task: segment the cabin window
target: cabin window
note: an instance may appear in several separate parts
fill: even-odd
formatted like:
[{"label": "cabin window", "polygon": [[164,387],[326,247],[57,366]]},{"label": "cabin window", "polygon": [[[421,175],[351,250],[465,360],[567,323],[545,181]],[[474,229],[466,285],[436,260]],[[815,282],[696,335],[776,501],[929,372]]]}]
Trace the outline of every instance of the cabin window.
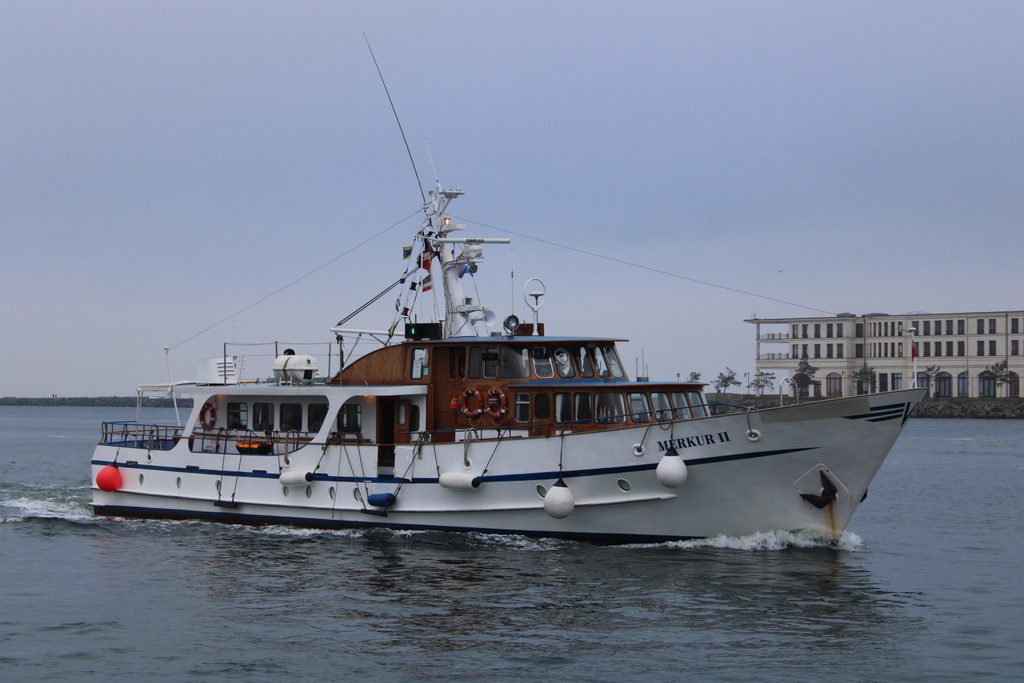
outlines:
[{"label": "cabin window", "polygon": [[603,424],[622,423],[626,422],[626,414],[625,405],[622,394],[618,392],[600,392],[596,394],[595,409],[595,413],[598,422]]},{"label": "cabin window", "polygon": [[532,353],[535,375],[539,378],[554,378],[554,371],[550,354],[549,349],[545,347],[533,347]]},{"label": "cabin window", "polygon": [[593,349],[591,352],[593,358],[594,358],[597,376],[602,377],[609,377],[610,375],[604,356],[600,349]]},{"label": "cabin window", "polygon": [[654,413],[654,419],[660,422],[668,421],[672,418],[671,408],[671,404],[667,393],[653,392],[651,395],[651,402]]},{"label": "cabin window", "polygon": [[412,359],[411,378],[415,379],[419,379],[429,374],[428,361],[428,350],[424,348],[417,348],[412,350]]},{"label": "cabin window", "polygon": [[619,378],[623,377],[624,374],[618,359],[614,345],[609,345],[611,344],[600,347],[605,357],[605,360],[612,376]]},{"label": "cabin window", "polygon": [[703,417],[707,415],[704,397],[702,396],[700,392],[688,392],[688,397],[692,407],[695,417]]},{"label": "cabin window", "polygon": [[500,355],[497,347],[487,347],[482,354],[483,366],[483,378],[493,379],[497,377]]},{"label": "cabin window", "polygon": [[515,415],[516,422],[530,422],[530,393],[520,392],[515,394],[515,403],[514,407]]},{"label": "cabin window", "polygon": [[627,398],[631,420],[636,423],[645,423],[650,422],[651,417],[646,395],[642,393],[629,393]]},{"label": "cabin window", "polygon": [[406,424],[407,414],[407,404],[404,402],[399,402],[397,406],[396,416],[396,420],[397,424],[404,426]]},{"label": "cabin window", "polygon": [[524,347],[503,346],[501,349],[501,359],[500,374],[502,378],[512,379],[513,378],[530,378],[529,350]]},{"label": "cabin window", "polygon": [[314,432],[318,432],[321,428],[326,418],[328,412],[329,404],[325,403],[312,403],[307,406],[307,431]]},{"label": "cabin window", "polygon": [[592,398],[589,393],[576,393],[574,397],[574,404],[576,420],[585,423],[589,422],[593,417]]},{"label": "cabin window", "polygon": [[482,348],[477,346],[469,348],[469,369],[468,376],[472,379],[478,379],[481,377],[482,367]]},{"label": "cabin window", "polygon": [[411,432],[415,432],[420,430],[420,409],[418,405],[410,405],[409,410],[409,423],[408,430]]},{"label": "cabin window", "polygon": [[449,374],[451,379],[466,377],[466,352],[464,348],[451,348],[449,355]]},{"label": "cabin window", "polygon": [[534,399],[534,411],[535,419],[540,420],[548,420],[550,417],[550,396],[546,394],[537,394]]},{"label": "cabin window", "polygon": [[282,403],[280,406],[280,416],[279,427],[280,431],[302,431],[302,405],[299,403]]},{"label": "cabin window", "polygon": [[339,431],[343,433],[357,433],[361,432],[362,405],[358,403],[347,403],[342,406],[339,416]]},{"label": "cabin window", "polygon": [[273,430],[274,406],[272,403],[253,403],[253,429],[259,431],[268,431]]},{"label": "cabin window", "polygon": [[230,402],[227,405],[227,429],[246,429],[248,426],[248,403]]},{"label": "cabin window", "polygon": [[594,367],[592,355],[586,347],[578,347],[578,364],[580,376],[586,378],[590,378],[594,377]]},{"label": "cabin window", "polygon": [[555,349],[554,358],[559,376],[562,378],[574,378],[575,375],[570,354],[567,349],[560,347]]},{"label": "cabin window", "polygon": [[572,422],[570,393],[555,393],[555,416],[554,418],[556,422]]},{"label": "cabin window", "polygon": [[685,393],[681,392],[673,392],[671,395],[672,401],[675,407],[675,417],[678,419],[689,419],[693,417],[687,401]]}]

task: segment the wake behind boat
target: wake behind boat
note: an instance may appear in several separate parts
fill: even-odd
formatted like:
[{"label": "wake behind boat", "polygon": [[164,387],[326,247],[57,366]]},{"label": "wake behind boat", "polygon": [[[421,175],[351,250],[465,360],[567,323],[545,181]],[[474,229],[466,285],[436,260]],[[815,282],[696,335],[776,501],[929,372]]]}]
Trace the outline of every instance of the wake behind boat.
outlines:
[{"label": "wake behind boat", "polygon": [[[192,518],[255,524],[287,524],[327,528],[375,527],[505,533],[615,541],[660,541],[772,531],[811,530],[835,538],[842,533],[924,391],[916,389],[822,401],[735,414],[713,415],[699,383],[630,381],[616,352],[619,339],[547,336],[543,324],[523,324],[509,315],[501,332],[493,332],[495,313],[462,290],[463,277],[479,270],[485,243],[505,240],[459,237],[446,207],[462,192],[437,189],[431,192],[414,246],[405,249],[413,264],[396,283],[406,288],[406,301],[387,333],[331,328],[338,340],[377,337],[381,347],[344,363],[336,374],[321,378],[315,357],[287,352],[274,359],[272,381],[241,382],[231,355],[201,363],[197,382],[164,387],[195,401],[183,427],[132,422],[106,422],[92,460],[94,511],[101,515]],[[445,316],[434,323],[411,322],[417,296],[431,290],[435,274],[441,286]],[[542,287],[525,293],[536,315],[543,299]],[[398,323],[404,322],[404,341],[394,342]]]}]

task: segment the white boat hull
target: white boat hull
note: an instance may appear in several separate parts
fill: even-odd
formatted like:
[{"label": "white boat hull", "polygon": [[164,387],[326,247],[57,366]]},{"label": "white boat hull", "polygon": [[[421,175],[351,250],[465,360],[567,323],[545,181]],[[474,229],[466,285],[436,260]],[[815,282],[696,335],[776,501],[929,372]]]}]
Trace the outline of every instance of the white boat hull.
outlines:
[{"label": "white boat hull", "polygon": [[[207,519],[254,524],[283,524],[330,528],[375,527],[507,533],[614,541],[662,541],[771,531],[811,530],[830,537],[840,536],[924,391],[908,390],[801,404],[753,412],[549,437],[485,439],[479,441],[397,446],[393,479],[377,476],[377,445],[312,443],[285,456],[193,452],[184,438],[168,451],[101,443],[92,460],[93,482],[103,467],[117,465],[123,484],[115,491],[92,490],[96,514]],[[686,480],[676,488],[660,484],[655,470],[669,448],[675,448],[686,462]],[[543,495],[561,476],[575,501],[571,513],[559,520],[546,512]],[[836,485],[835,496],[820,508],[801,495],[821,496],[825,477]],[[368,505],[372,495],[395,494],[390,505]],[[441,474],[459,474],[444,479],[464,488],[441,486]]]}]

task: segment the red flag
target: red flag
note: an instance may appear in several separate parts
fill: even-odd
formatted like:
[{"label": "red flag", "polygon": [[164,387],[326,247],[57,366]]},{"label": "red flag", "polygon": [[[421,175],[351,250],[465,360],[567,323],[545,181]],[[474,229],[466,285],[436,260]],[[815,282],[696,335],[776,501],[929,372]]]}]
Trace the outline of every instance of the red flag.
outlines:
[{"label": "red flag", "polygon": [[918,355],[916,342],[912,342],[911,347],[911,360],[912,360],[916,359],[917,355]]}]

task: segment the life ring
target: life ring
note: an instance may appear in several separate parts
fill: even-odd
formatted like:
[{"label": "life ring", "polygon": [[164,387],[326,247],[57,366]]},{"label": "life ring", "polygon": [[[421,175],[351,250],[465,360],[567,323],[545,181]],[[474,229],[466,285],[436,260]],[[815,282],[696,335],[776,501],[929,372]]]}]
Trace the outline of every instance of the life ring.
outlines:
[{"label": "life ring", "polygon": [[[484,412],[483,401],[480,391],[474,387],[469,387],[463,392],[461,401],[462,413],[466,418],[471,419],[478,417]],[[474,400],[476,408],[471,408],[470,405]]]},{"label": "life ring", "polygon": [[507,402],[506,395],[500,390],[496,388],[491,388],[487,394],[487,407],[486,414],[493,420],[500,420],[507,414]]},{"label": "life ring", "polygon": [[208,429],[212,428],[216,425],[217,415],[216,406],[210,402],[206,402],[203,406],[200,413],[199,420],[203,428]]}]

